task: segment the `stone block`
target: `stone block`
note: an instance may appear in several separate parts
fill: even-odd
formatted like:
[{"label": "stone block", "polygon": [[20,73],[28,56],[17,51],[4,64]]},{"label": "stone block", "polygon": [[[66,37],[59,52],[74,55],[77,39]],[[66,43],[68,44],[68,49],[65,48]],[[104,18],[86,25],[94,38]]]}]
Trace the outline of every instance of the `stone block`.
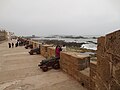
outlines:
[{"label": "stone block", "polygon": [[48,47],[48,57],[55,57],[55,47]]},{"label": "stone block", "polygon": [[107,87],[99,76],[97,76],[95,83],[96,83],[95,86],[96,89],[94,90],[109,90],[108,87]]},{"label": "stone block", "polygon": [[74,66],[78,68],[82,68],[80,69],[82,70],[86,68],[89,67],[90,61],[90,57],[81,55],[77,53],[65,52],[61,52],[60,56],[61,54],[60,58],[60,62],[62,62],[71,63],[73,67]]},{"label": "stone block", "polygon": [[[75,69],[72,69],[70,75],[71,73],[71,76],[75,78],[75,79],[79,81],[79,71]],[[69,71],[70,71],[70,70],[69,69]]]},{"label": "stone block", "polygon": [[120,57],[116,55],[112,54],[111,53],[111,57],[110,61],[114,64],[113,65],[117,67],[115,68],[120,68]]},{"label": "stone block", "polygon": [[50,45],[42,45],[41,48],[41,55],[47,58],[48,58],[48,47],[53,47]]},{"label": "stone block", "polygon": [[99,37],[97,43],[98,41],[97,50],[97,54],[101,56],[104,56],[105,50],[106,52],[105,45],[105,37],[101,36],[103,37]]},{"label": "stone block", "polygon": [[90,79],[89,72],[89,68],[86,69],[79,72],[80,81],[79,79],[79,83],[80,82],[82,86],[86,87],[88,90],[90,87]]},{"label": "stone block", "polygon": [[90,85],[89,90],[96,90],[95,85],[96,87],[95,82],[95,81],[90,79]]},{"label": "stone block", "polygon": [[84,65],[76,65],[72,63],[68,62],[63,63],[65,64],[70,67],[68,68],[70,69],[74,69],[80,71],[84,69],[85,68]]},{"label": "stone block", "polygon": [[73,69],[69,69],[67,70],[69,75],[72,76],[73,76]]},{"label": "stone block", "polygon": [[113,67],[113,73],[112,71],[113,76],[120,85],[120,67],[118,68],[117,69],[114,65]]},{"label": "stone block", "polygon": [[71,56],[65,53],[61,52],[60,55],[60,62],[65,62],[63,63],[69,62],[69,57]]},{"label": "stone block", "polygon": [[108,85],[111,79],[111,70],[109,61],[110,57],[102,57],[98,55],[96,56],[98,56],[97,65],[97,70],[96,68],[97,72],[97,73],[101,78],[106,85]]},{"label": "stone block", "polygon": [[110,53],[120,56],[120,30],[119,30],[117,31],[116,31],[112,33],[106,35],[106,48],[108,53]]},{"label": "stone block", "polygon": [[110,84],[110,89],[108,90],[120,90],[120,84],[118,84],[116,80],[113,79]]}]

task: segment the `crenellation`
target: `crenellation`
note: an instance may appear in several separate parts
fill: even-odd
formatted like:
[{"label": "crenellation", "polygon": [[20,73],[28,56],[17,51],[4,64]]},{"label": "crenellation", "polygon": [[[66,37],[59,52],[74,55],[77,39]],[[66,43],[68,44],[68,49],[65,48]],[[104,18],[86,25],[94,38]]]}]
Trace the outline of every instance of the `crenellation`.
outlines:
[{"label": "crenellation", "polygon": [[120,30],[116,31],[112,33],[106,35],[106,46],[107,52],[112,53],[110,54],[114,54],[120,56],[120,44],[119,46],[120,42]]},{"label": "crenellation", "polygon": [[48,47],[53,47],[50,45],[42,45],[41,48],[40,52],[41,50],[41,55],[47,58],[48,58]]},{"label": "crenellation", "polygon": [[81,55],[78,53],[72,52],[74,53],[68,52],[61,52],[60,63],[61,69],[65,72],[69,74],[69,75],[73,77],[83,85],[84,87],[89,88],[90,77],[89,73],[90,75],[90,71],[88,67],[90,66],[90,57],[86,55]]},{"label": "crenellation", "polygon": [[[60,67],[64,72],[68,74],[74,78],[78,81],[79,81],[81,85],[85,87],[89,90],[120,90],[120,39],[120,30],[117,31],[98,38],[97,55],[97,59],[93,60],[87,55],[81,55],[80,53],[67,51],[65,52],[60,52]],[[49,57],[55,56],[55,47],[52,47],[52,45],[44,45],[30,41],[30,43],[33,43],[36,48],[37,45],[41,45],[40,46],[41,55],[45,57]]]},{"label": "crenellation", "polygon": [[51,57],[55,57],[55,47],[48,47],[48,57],[50,58]]},{"label": "crenellation", "polygon": [[[99,44],[98,45],[97,56],[97,68],[96,72],[97,70],[96,77],[97,75],[96,82],[97,86],[99,87],[96,87],[100,90],[120,90],[120,84],[119,86],[120,82],[120,56],[119,58],[120,54],[120,30],[116,31],[106,35],[105,38],[106,39],[102,42],[103,44],[104,42],[104,47],[101,46],[100,48]],[[101,43],[101,38],[101,36],[98,40],[98,43],[99,43]],[[105,46],[105,50],[103,52],[103,50]],[[105,87],[105,88],[102,87],[106,86]],[[103,83],[98,83],[101,82]],[[101,54],[102,52],[102,56]]]},{"label": "crenellation", "polygon": [[105,37],[103,36],[99,38],[98,37],[97,43],[98,41],[97,50],[97,55],[103,56],[104,57],[106,49],[105,46]]}]

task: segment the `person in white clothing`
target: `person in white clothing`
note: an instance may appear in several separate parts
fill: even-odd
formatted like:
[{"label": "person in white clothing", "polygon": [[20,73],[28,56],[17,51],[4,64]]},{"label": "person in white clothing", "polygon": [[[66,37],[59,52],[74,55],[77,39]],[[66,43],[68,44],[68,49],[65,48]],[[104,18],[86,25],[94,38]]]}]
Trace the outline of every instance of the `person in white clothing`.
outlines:
[{"label": "person in white clothing", "polygon": [[66,51],[66,46],[64,44],[62,47],[62,51]]}]

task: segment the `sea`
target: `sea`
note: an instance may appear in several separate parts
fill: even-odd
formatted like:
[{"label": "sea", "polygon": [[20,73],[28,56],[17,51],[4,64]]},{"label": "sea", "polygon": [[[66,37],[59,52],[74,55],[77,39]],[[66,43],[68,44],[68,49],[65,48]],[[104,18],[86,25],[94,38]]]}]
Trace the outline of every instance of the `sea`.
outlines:
[{"label": "sea", "polygon": [[[100,35],[85,35],[81,37],[87,37],[85,38],[81,38],[77,39],[73,38],[63,38],[62,36],[62,38],[59,36],[47,38],[45,37],[35,38],[31,38],[34,40],[62,40],[66,42],[73,42],[80,43],[84,43],[86,44],[81,44],[83,45],[79,48],[84,48],[88,49],[97,50],[97,39],[99,36]],[[94,37],[95,37],[97,38],[93,38]]]}]

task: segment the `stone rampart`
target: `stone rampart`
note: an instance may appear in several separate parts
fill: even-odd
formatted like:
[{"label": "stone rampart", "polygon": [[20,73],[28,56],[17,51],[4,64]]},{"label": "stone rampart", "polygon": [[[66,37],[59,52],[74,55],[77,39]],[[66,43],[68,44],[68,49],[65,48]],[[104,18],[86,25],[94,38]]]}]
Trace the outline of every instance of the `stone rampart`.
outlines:
[{"label": "stone rampart", "polygon": [[120,90],[120,30],[116,31],[112,33],[108,34],[104,37],[100,37],[98,40],[97,55],[97,67],[96,72],[97,70],[96,77],[97,75],[96,79],[97,77],[96,84],[96,89],[105,90]]},{"label": "stone rampart", "polygon": [[48,51],[48,47],[52,47],[52,45],[46,45],[48,44],[44,45],[41,45],[40,52],[41,50],[41,55],[45,57],[46,58],[48,58],[48,54],[49,56]]},{"label": "stone rampart", "polygon": [[90,66],[90,57],[87,55],[80,55],[79,53],[73,52],[61,52],[60,61],[60,66],[63,71],[67,73],[71,76],[75,78],[75,79],[81,83],[81,85],[82,85],[87,88],[89,88],[90,77],[89,76],[89,71],[90,71],[88,67]]},{"label": "stone rampart", "polygon": [[[87,88],[89,90],[120,90],[120,30],[117,31],[98,38],[97,55],[97,61],[90,61],[90,57],[86,55],[80,55],[80,53],[72,52],[64,52],[62,51],[60,55],[60,64],[61,70],[62,70],[74,78],[78,81],[80,82],[80,84]],[[41,55],[47,58],[53,56],[55,56],[55,47],[52,47],[52,45],[44,45],[37,43],[37,45],[36,45],[35,42],[30,41],[29,44],[34,44],[33,46],[35,47],[38,45],[40,45],[40,47]]]},{"label": "stone rampart", "polygon": [[47,50],[48,54],[48,58],[55,57],[55,47],[48,47],[48,52]]}]

